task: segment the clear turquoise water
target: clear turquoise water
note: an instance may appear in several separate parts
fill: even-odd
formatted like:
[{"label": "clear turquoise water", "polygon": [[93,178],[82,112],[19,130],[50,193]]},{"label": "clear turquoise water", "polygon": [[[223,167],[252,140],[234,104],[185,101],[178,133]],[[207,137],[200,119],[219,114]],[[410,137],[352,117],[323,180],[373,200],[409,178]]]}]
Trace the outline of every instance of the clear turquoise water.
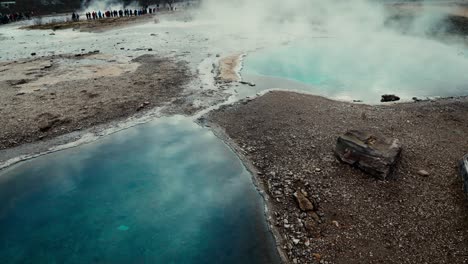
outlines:
[{"label": "clear turquoise water", "polygon": [[268,230],[263,212],[263,203],[247,172],[235,155],[209,131],[184,118],[176,117],[164,119],[117,133],[90,144],[40,157],[10,168],[0,173],[0,263],[279,263],[273,239]]},{"label": "clear turquoise water", "polygon": [[[362,40],[327,38],[294,43],[284,46],[267,48],[250,54],[245,58],[243,73],[247,75],[255,75],[277,77],[292,80],[309,86],[302,86],[298,89],[329,97],[340,99],[359,99],[372,102],[379,100],[382,94],[391,93],[407,99],[416,96],[420,97],[468,95],[468,52],[465,48],[461,48],[427,40],[400,36],[386,39],[370,39]],[[296,89],[294,83],[285,87],[273,84],[271,88]]]}]

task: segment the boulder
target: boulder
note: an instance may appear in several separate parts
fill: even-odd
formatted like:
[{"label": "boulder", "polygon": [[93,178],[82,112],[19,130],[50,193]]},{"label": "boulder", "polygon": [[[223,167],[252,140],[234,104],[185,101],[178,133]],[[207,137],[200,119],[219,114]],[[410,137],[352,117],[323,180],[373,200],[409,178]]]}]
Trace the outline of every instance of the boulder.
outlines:
[{"label": "boulder", "polygon": [[54,126],[60,122],[60,120],[57,116],[57,118],[55,118],[47,120],[43,120],[43,121],[39,123],[39,129],[41,132],[45,132],[49,130]]},{"label": "boulder", "polygon": [[381,96],[381,102],[388,102],[399,101],[400,99],[401,98],[395,95],[386,94]]},{"label": "boulder", "polygon": [[462,178],[463,184],[463,189],[467,198],[468,198],[468,154],[467,154],[461,159],[460,164],[460,174]]},{"label": "boulder", "polygon": [[303,191],[298,190],[293,194],[297,201],[299,208],[303,211],[313,211],[314,209],[314,207],[312,203],[302,192]]},{"label": "boulder", "polygon": [[390,138],[374,133],[367,131],[350,130],[338,138],[335,150],[335,154],[340,161],[357,167],[367,173],[379,179],[386,180],[392,175],[395,166],[400,156],[402,149],[398,140]]}]

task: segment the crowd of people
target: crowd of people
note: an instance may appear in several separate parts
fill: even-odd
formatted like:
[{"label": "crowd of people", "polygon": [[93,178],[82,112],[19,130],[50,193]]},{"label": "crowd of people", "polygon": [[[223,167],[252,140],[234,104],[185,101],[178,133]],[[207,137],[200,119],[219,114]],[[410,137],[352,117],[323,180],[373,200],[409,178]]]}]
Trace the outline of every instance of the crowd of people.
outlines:
[{"label": "crowd of people", "polygon": [[[159,4],[158,6],[153,8],[149,7],[138,9],[132,10],[134,9],[114,10],[108,10],[103,12],[99,10],[99,11],[86,12],[86,19],[89,20],[93,20],[106,18],[117,17],[122,17],[139,16],[149,14],[153,14],[159,11],[160,11],[160,9]],[[79,15],[74,13],[73,12],[72,18],[75,22],[76,21],[75,19],[79,20]]]},{"label": "crowd of people", "polygon": [[5,24],[18,21],[24,20],[28,20],[32,18],[33,16],[33,12],[29,12],[23,13],[25,12],[20,13],[16,12],[18,13],[4,14],[0,13],[0,24]]},{"label": "crowd of people", "polygon": [[[117,17],[125,17],[138,16],[150,14],[154,14],[162,10],[162,9],[171,11],[175,11],[176,9],[175,5],[165,6],[160,6],[158,3],[155,7],[151,7],[147,6],[143,8],[138,9],[108,10],[103,12],[99,10],[99,11],[86,12],[85,14],[87,20],[93,20],[106,18]],[[18,21],[31,19],[33,16],[33,12],[19,13],[4,14],[0,13],[0,24],[5,24]],[[80,21],[80,14],[74,11],[71,17],[72,21]],[[187,3],[186,6],[190,6],[190,3]]]}]

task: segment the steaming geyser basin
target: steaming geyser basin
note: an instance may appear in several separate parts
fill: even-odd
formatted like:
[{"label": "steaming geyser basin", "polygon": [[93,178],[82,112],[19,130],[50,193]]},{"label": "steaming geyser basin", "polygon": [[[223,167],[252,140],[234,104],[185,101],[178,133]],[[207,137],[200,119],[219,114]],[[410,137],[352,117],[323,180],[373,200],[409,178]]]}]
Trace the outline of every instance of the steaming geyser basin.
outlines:
[{"label": "steaming geyser basin", "polygon": [[250,177],[236,156],[208,130],[200,127],[187,118],[173,117],[163,119],[111,135],[94,143],[40,157],[10,168],[0,174],[0,263],[269,263],[279,263],[274,241],[267,227],[262,200],[252,183]]},{"label": "steaming geyser basin", "polygon": [[[404,38],[400,37],[396,39],[382,40],[385,44],[380,45],[373,39],[354,41],[349,39],[329,38],[316,38],[306,43],[290,44],[279,47],[263,49],[249,54],[244,61],[243,75],[248,79],[258,81],[260,75],[272,88],[291,89],[297,89],[333,98],[347,100],[362,100],[368,102],[377,102],[382,94],[390,93],[398,95],[404,99],[410,99],[415,96],[420,97],[453,96],[468,95],[468,50],[464,47],[456,47],[433,41],[414,38]],[[286,79],[294,82],[285,84],[276,78]]]}]

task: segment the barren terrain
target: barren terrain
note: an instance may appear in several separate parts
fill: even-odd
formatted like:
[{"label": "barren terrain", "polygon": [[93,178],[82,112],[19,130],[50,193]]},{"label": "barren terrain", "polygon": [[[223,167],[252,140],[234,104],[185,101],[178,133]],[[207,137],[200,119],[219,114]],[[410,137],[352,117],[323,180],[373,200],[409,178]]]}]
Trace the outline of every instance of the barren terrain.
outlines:
[{"label": "barren terrain", "polygon": [[[87,128],[114,120],[122,119],[146,110],[173,102],[173,109],[185,102],[182,98],[174,102],[182,93],[191,76],[190,70],[184,62],[152,55],[144,55],[128,62],[116,60],[115,56],[111,57],[104,55],[91,53],[80,56],[68,55],[63,55],[20,61],[0,63],[1,74],[0,81],[0,121],[2,128],[0,132],[0,149],[5,149]],[[192,110],[188,108],[177,110],[180,114]]]},{"label": "barren terrain", "polygon": [[[468,97],[413,103],[373,106],[333,101],[320,97],[289,92],[271,92],[251,101],[244,101],[209,114],[206,121],[217,130],[219,135],[227,139],[248,164],[252,164],[257,172],[260,188],[265,190],[270,202],[271,222],[280,233],[278,239],[290,261],[299,263],[468,263],[468,214],[460,180],[457,174],[457,163],[468,150]],[[403,155],[396,171],[396,179],[388,181],[376,180],[360,171],[340,162],[334,157],[333,150],[337,137],[350,129],[370,129],[398,139],[403,143]],[[301,212],[292,194],[302,190],[312,201],[315,209],[311,212]],[[426,170],[430,176],[419,175],[418,170]]]}]

